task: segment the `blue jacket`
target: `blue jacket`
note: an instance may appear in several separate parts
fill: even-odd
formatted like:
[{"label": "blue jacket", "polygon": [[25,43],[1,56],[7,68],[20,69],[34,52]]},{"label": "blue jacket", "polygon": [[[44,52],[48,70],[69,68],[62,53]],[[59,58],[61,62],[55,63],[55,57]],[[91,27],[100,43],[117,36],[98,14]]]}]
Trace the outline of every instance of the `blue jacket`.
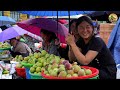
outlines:
[{"label": "blue jacket", "polygon": [[113,56],[116,63],[116,64],[120,64],[120,17],[117,22],[110,35],[109,42],[108,40],[108,45],[107,45],[111,52]]}]

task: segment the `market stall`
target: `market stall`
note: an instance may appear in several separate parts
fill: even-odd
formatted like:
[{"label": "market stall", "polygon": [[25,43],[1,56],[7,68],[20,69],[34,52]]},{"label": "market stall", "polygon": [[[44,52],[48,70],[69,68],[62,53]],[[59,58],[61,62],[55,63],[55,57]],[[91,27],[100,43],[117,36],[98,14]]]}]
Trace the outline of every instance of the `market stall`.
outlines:
[{"label": "market stall", "polygon": [[18,76],[19,76],[25,79],[98,79],[99,77],[99,70],[95,68],[86,66],[81,66],[76,63],[78,62],[71,63],[67,60],[63,59],[65,58],[59,58],[61,57],[52,54],[48,54],[45,50],[41,50],[41,52],[36,53],[35,51],[35,53],[23,58],[23,57],[19,55],[14,58],[14,62],[19,62],[16,66],[15,68]]}]

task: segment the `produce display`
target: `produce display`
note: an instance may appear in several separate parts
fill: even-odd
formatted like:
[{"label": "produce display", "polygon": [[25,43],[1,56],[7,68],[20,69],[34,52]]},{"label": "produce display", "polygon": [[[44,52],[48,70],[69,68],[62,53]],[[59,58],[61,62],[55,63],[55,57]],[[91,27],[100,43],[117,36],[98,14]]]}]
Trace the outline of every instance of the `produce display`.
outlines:
[{"label": "produce display", "polygon": [[9,58],[10,57],[10,53],[9,50],[2,50],[4,51],[0,52],[0,58],[4,59],[5,58]]},{"label": "produce display", "polygon": [[0,63],[0,67],[2,68],[2,74],[9,74],[10,70],[9,72],[10,68],[8,66],[4,65],[1,65]]},{"label": "produce display", "polygon": [[10,56],[10,51],[9,51],[11,48],[10,44],[6,43],[4,43],[0,42],[0,60],[7,60],[5,59],[9,60]]},{"label": "produce display", "polygon": [[24,67],[21,63],[17,63],[19,64],[16,64],[16,68],[24,68]]},{"label": "produce display", "polygon": [[4,49],[11,48],[10,44],[6,43],[4,43],[0,42],[0,49]]},{"label": "produce display", "polygon": [[76,64],[78,63],[74,62],[75,63],[71,64],[66,60],[62,60],[62,62],[49,64],[48,66],[49,67],[44,70],[44,74],[47,74],[45,75],[50,76],[62,78],[70,78],[82,76],[88,75],[92,74],[92,71],[90,69],[80,68],[82,67]]},{"label": "produce display", "polygon": [[9,70],[5,69],[4,69],[2,73],[3,74],[9,74]]},{"label": "produce display", "polygon": [[[87,68],[82,68],[82,66],[78,65],[77,62],[72,63],[72,64],[67,60],[63,59],[65,58],[60,58],[60,57],[53,54],[49,54],[44,50],[42,50],[40,54],[40,52],[36,53],[36,51],[34,54],[30,54],[29,56],[23,58],[21,55],[16,56],[14,60],[15,60],[21,63],[32,64],[32,66],[30,68],[29,72],[33,75],[42,75],[42,73],[47,76],[50,76],[54,78],[54,77],[61,78],[69,78],[78,77],[85,76],[93,74],[92,73],[91,69]],[[21,64],[19,64],[17,65],[15,66],[19,68],[24,68]]]}]

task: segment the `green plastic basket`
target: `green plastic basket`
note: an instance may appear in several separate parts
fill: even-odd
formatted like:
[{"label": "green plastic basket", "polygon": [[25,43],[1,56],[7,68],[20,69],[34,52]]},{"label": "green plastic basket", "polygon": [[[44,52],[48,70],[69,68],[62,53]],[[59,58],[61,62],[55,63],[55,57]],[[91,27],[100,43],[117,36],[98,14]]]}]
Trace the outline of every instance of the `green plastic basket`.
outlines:
[{"label": "green plastic basket", "polygon": [[33,64],[21,62],[21,63],[24,67],[29,68],[33,66]]},{"label": "green plastic basket", "polygon": [[10,47],[6,48],[0,48],[0,50],[10,50],[12,48]]},{"label": "green plastic basket", "polygon": [[45,79],[40,75],[36,74],[32,74],[29,70],[30,78],[33,79]]},{"label": "green plastic basket", "polygon": [[88,79],[99,79],[99,75],[96,76],[91,78]]}]

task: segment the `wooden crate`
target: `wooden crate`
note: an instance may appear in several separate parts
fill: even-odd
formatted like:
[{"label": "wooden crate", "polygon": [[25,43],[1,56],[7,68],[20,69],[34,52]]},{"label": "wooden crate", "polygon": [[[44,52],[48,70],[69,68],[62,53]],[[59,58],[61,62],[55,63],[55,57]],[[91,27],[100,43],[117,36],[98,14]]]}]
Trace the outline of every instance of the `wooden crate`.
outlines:
[{"label": "wooden crate", "polygon": [[100,36],[104,41],[107,45],[109,38],[110,34],[113,29],[115,25],[116,24],[105,23],[101,23],[100,26]]}]

